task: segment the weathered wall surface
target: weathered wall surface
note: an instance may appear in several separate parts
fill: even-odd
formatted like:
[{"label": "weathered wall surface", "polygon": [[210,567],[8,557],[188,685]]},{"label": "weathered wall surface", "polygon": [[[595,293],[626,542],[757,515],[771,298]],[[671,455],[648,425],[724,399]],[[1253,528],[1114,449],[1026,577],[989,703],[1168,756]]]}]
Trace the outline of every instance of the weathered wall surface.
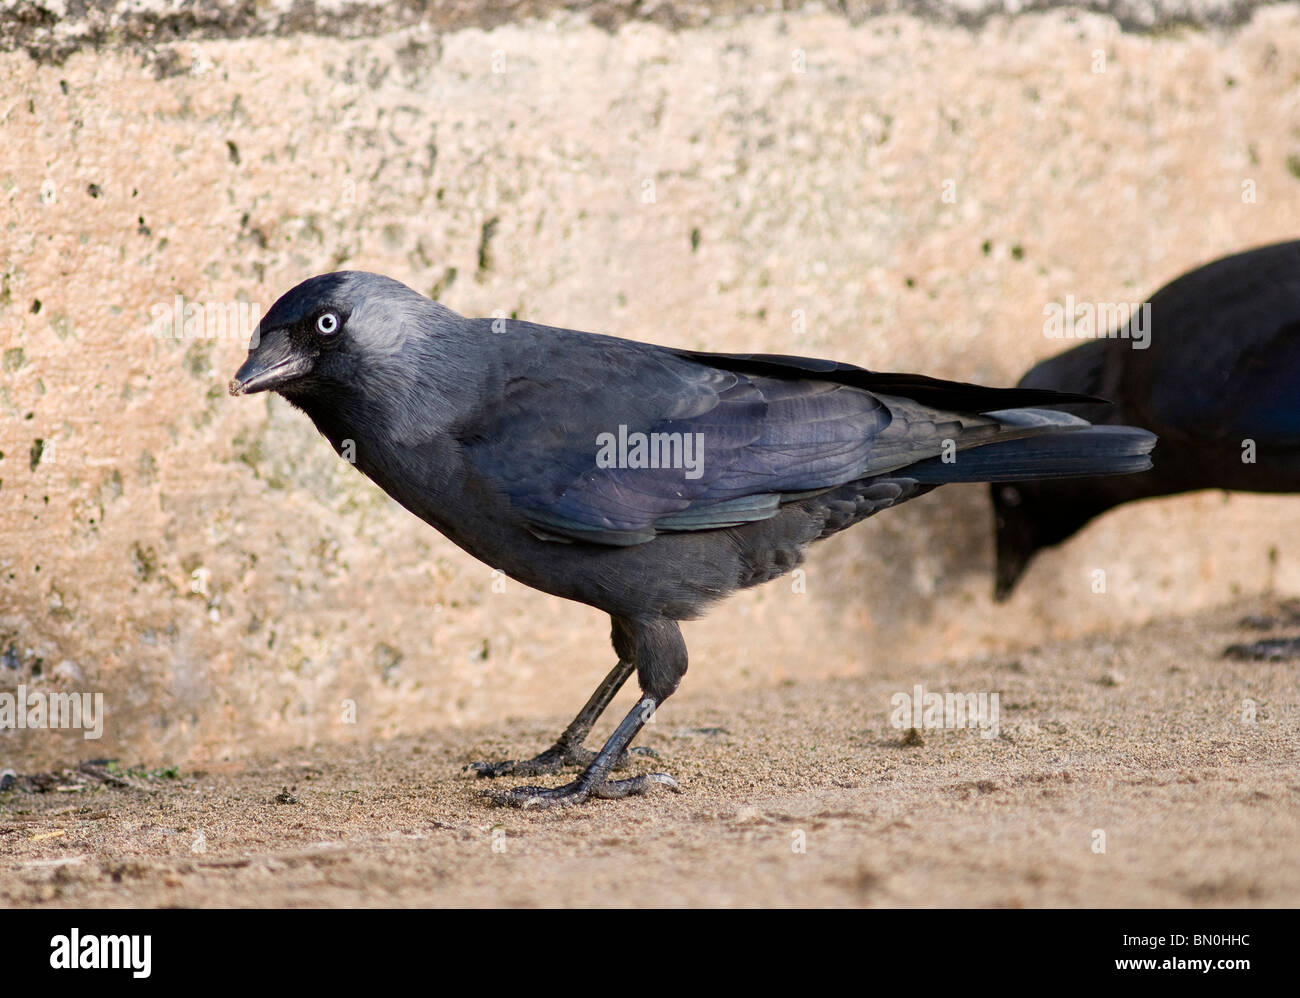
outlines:
[{"label": "weathered wall surface", "polygon": [[[399,4],[392,23],[359,17],[324,35],[291,21],[226,39],[217,29],[89,32],[96,48],[19,4],[29,19],[0,55],[0,183],[5,245],[0,305],[0,689],[102,690],[109,714],[101,742],[43,732],[0,732],[0,768],[91,754],[189,763],[284,745],[575,709],[611,663],[604,617],[511,584],[494,593],[491,573],[393,504],[331,453],[305,420],[277,398],[229,399],[224,386],[245,353],[239,338],[163,339],[150,324],[176,302],[262,309],[303,277],[341,267],[386,272],[468,314],[505,314],[695,348],[826,354],[868,366],[1004,384],[1062,345],[1042,336],[1043,304],[1064,299],[1132,302],[1196,263],[1300,231],[1300,9],[1212,9],[1235,28],[1126,33],[1111,16],[1058,11],[951,26],[914,14],[779,12],[643,21],[568,12],[482,31],[463,6],[448,31]],[[1268,590],[1300,594],[1300,503],[1285,497],[1192,496],[1123,509],[1038,561],[1008,606],[991,604],[990,516],[982,489],[949,487],[822,546],[809,561],[805,594],[783,581],[738,598],[687,630],[693,657],[688,689],[869,669],[876,662],[998,651]],[[1107,594],[1090,591],[1094,568],[1108,570]]]}]

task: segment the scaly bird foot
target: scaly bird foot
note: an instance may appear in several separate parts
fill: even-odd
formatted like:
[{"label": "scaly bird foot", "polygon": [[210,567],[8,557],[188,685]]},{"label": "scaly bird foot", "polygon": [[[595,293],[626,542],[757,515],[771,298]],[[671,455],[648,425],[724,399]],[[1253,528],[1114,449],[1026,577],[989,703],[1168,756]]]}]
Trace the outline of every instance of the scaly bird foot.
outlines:
[{"label": "scaly bird foot", "polygon": [[497,806],[509,806],[527,809],[578,805],[590,798],[603,799],[619,799],[648,793],[653,786],[660,785],[676,793],[682,793],[681,787],[672,777],[662,773],[650,773],[623,780],[606,780],[592,784],[580,779],[556,788],[547,788],[532,786],[517,787],[503,793],[484,792]]},{"label": "scaly bird foot", "polygon": [[[555,774],[566,768],[572,767],[585,768],[595,760],[597,753],[580,745],[566,745],[558,744],[530,759],[522,760],[508,760],[496,762],[474,762],[463,767],[462,772],[472,772],[479,778],[493,779],[508,775],[530,776]],[[647,747],[632,747],[623,754],[613,768],[621,769],[626,767],[633,755],[658,759],[658,753]]]}]

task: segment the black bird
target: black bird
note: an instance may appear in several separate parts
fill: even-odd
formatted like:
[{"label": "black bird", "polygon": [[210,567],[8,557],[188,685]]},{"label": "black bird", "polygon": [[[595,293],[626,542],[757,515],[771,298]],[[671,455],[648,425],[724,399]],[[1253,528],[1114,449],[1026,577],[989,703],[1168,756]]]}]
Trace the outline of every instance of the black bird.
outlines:
[{"label": "black bird", "polygon": [[996,535],[996,599],[1006,600],[1037,551],[1069,538],[1093,518],[1124,502],[1209,488],[1278,493],[1300,491],[1300,240],[1231,255],[1189,272],[1161,288],[1149,301],[1149,315],[1135,314],[1127,324],[1038,364],[1021,379],[1018,387],[1098,395],[1115,404],[1073,403],[1062,408],[1096,424],[1128,424],[1148,429],[1159,436],[1153,473],[1135,476],[991,485]]},{"label": "black bird", "polygon": [[[475,765],[479,776],[551,773],[572,765],[586,767],[576,780],[558,788],[520,787],[498,797],[503,804],[542,805],[641,794],[654,784],[677,787],[664,773],[609,780],[652,711],[676,690],[688,665],[679,624],[735,590],[771,580],[800,564],[807,545],[946,482],[1141,471],[1150,466],[1151,434],[1127,427],[1093,428],[1075,417],[1034,407],[1081,400],[1080,396],[1033,390],[1001,390],[904,374],[882,374],[831,361],[778,356],[699,353],[513,320],[464,318],[391,279],[358,271],[313,277],[279,299],[261,321],[254,347],[229,388],[236,395],[273,389],[306,413],[332,445],[392,497],[475,557],[526,585],[609,612],[618,662],[553,747],[530,761]],[[591,726],[635,669],[643,696],[597,754],[581,745]]]}]

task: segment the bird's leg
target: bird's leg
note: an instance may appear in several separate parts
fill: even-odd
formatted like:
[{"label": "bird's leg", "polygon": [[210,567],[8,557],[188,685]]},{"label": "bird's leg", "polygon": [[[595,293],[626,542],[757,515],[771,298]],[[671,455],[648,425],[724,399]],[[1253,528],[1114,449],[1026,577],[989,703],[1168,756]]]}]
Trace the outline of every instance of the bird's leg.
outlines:
[{"label": "bird's leg", "polygon": [[491,795],[497,804],[524,808],[579,804],[591,797],[603,799],[614,799],[643,794],[656,785],[662,785],[675,792],[680,792],[680,787],[672,777],[662,773],[650,773],[623,780],[609,780],[608,776],[618,760],[623,757],[630,743],[653,714],[657,704],[653,697],[645,696],[626,716],[588,767],[575,781],[556,788],[530,786],[516,787],[504,793]]},{"label": "bird's leg", "polygon": [[578,804],[590,798],[614,799],[643,794],[657,784],[680,793],[680,786],[669,776],[662,773],[650,773],[623,780],[609,780],[609,774],[625,756],[632,741],[653,715],[657,707],[675,691],[687,667],[686,647],[676,622],[662,617],[632,619],[614,617],[612,639],[621,663],[635,663],[643,696],[622,721],[590,764],[575,781],[556,788],[525,786],[492,796],[496,803],[520,807],[541,807]]},{"label": "bird's leg", "polygon": [[[620,657],[618,663],[598,686],[582,709],[562,733],[552,747],[528,760],[508,760],[494,763],[474,762],[465,767],[464,771],[473,772],[480,778],[493,778],[514,774],[525,776],[552,774],[571,766],[590,766],[597,754],[584,747],[583,742],[593,726],[631,674],[635,666],[633,662]],[[654,756],[653,751],[648,749],[631,749],[630,754]],[[628,759],[624,756],[617,760],[615,768],[625,766]]]}]

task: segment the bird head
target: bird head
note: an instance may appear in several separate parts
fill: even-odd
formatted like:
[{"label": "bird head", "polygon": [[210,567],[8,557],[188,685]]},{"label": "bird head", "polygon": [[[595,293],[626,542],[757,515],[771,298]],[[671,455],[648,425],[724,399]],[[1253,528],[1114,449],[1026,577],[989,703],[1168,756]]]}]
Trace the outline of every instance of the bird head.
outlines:
[{"label": "bird head", "polygon": [[1124,500],[1124,493],[1116,491],[1115,483],[1125,480],[1114,478],[1068,478],[990,484],[994,519],[996,561],[995,572],[995,601],[1006,601],[1039,551],[1057,545],[1074,535],[1096,516]]},{"label": "bird head", "polygon": [[311,278],[286,293],[265,313],[252,337],[249,355],[228,386],[232,396],[272,390],[293,401],[319,394],[329,394],[361,384],[383,382],[386,374],[399,373],[401,354],[408,341],[423,330],[418,315],[441,308],[399,282],[379,275],[361,272],[337,272]]}]

